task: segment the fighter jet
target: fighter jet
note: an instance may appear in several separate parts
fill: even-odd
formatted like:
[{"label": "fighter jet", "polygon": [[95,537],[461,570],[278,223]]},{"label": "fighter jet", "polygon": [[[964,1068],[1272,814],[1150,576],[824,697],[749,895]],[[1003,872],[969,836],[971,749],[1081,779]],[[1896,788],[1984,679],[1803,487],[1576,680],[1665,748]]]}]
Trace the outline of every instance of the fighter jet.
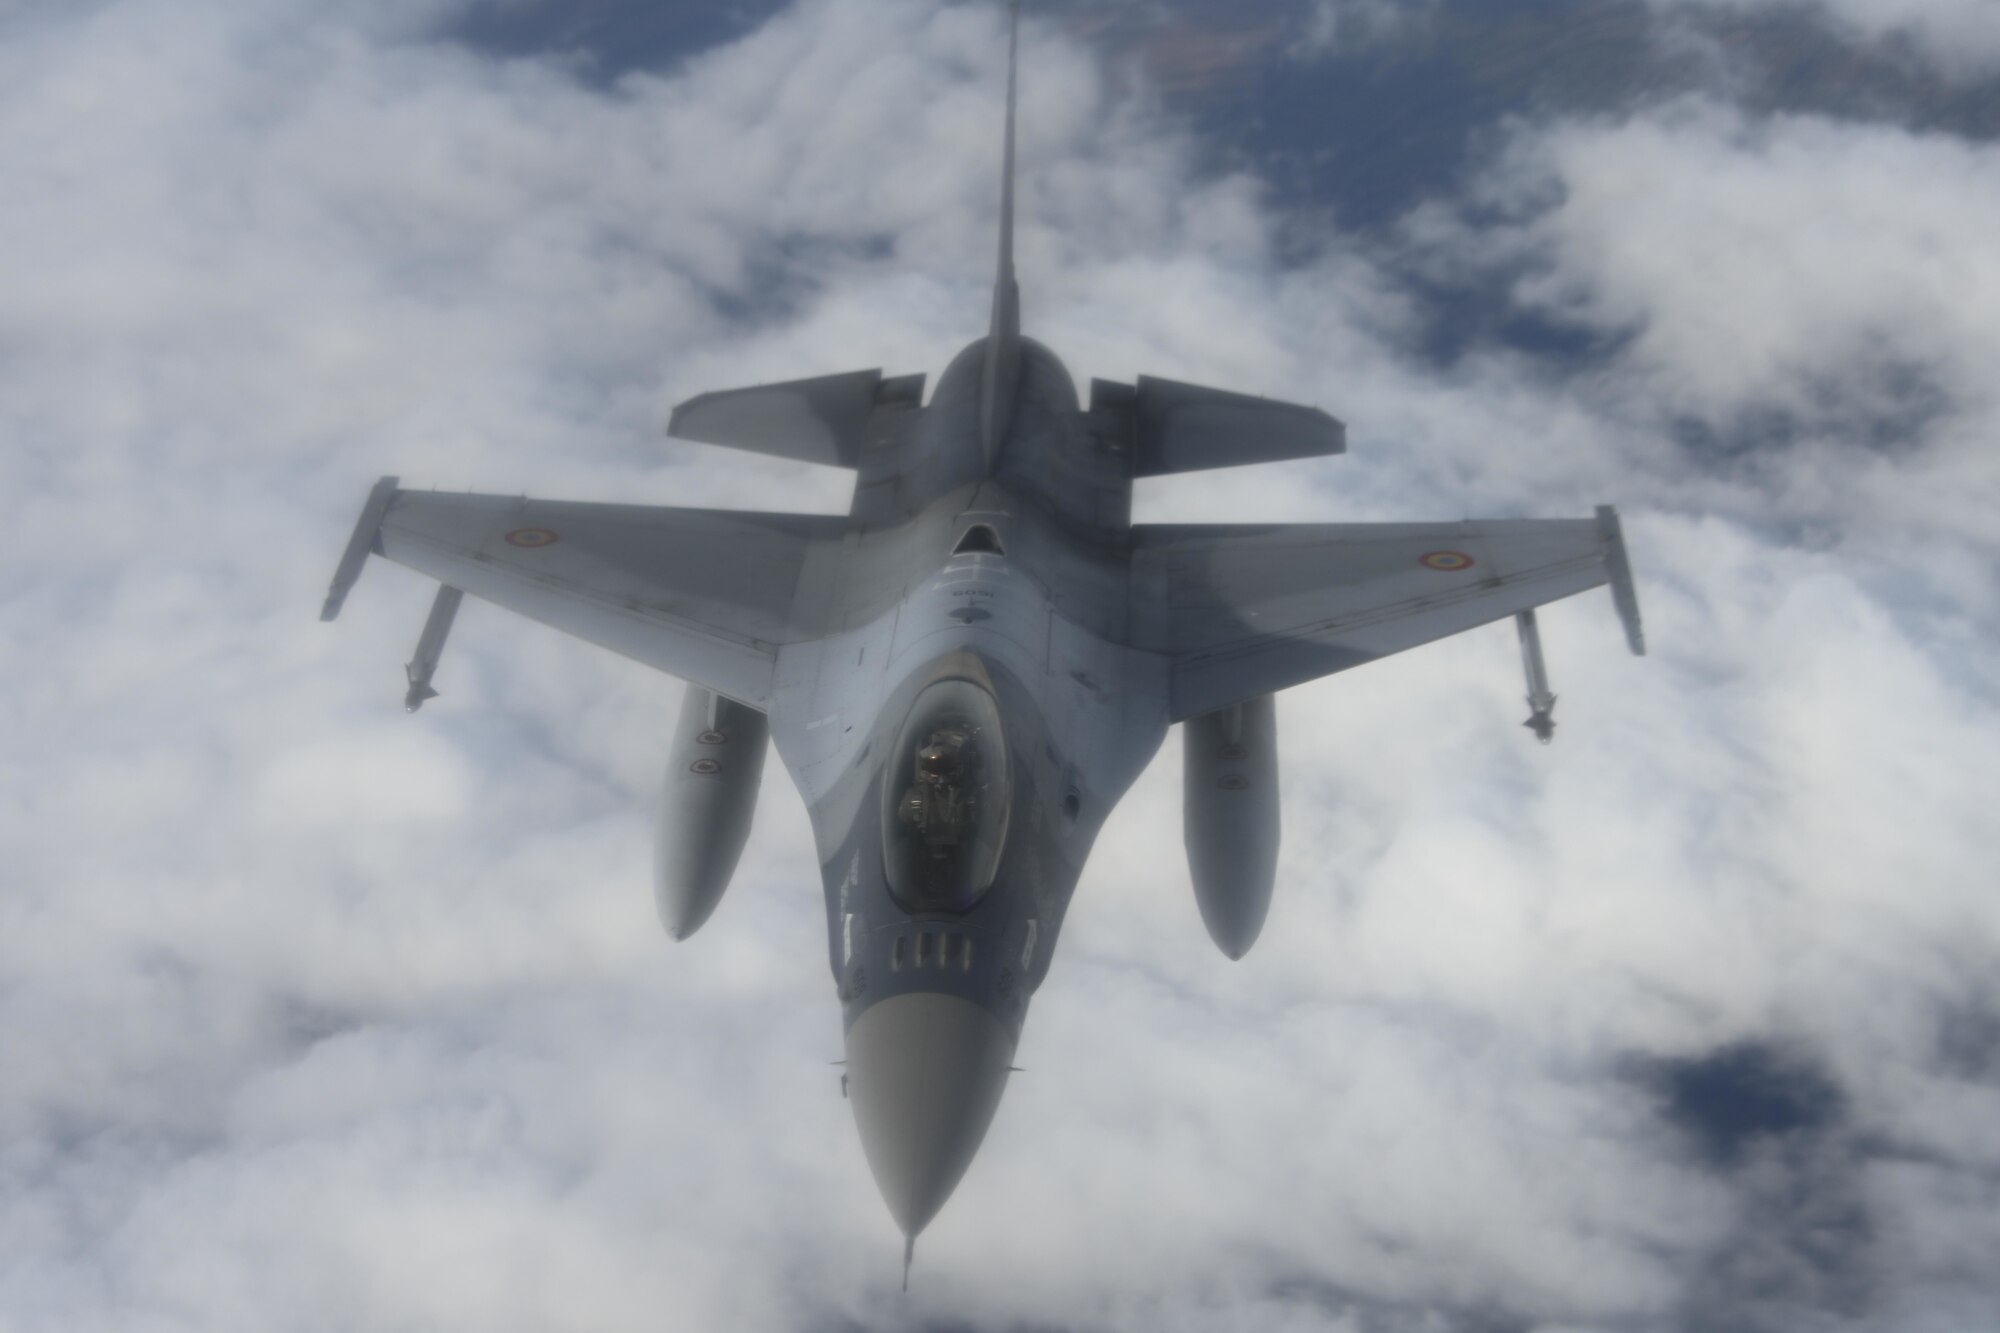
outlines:
[{"label": "fighter jet", "polygon": [[851,511],[839,517],[411,491],[385,476],[368,497],[322,612],[332,620],[372,551],[442,584],[408,672],[408,708],[422,705],[462,591],[682,678],[686,688],[660,808],[654,884],[660,921],[676,941],[700,929],[726,890],[747,837],[769,738],[809,809],[824,887],[829,966],[844,1020],[846,1089],[869,1167],[908,1250],[963,1177],[1000,1103],[1031,999],[1048,974],[1070,900],[1099,828],[1177,723],[1185,746],[1184,836],[1199,913],[1220,951],[1239,960],[1258,938],[1271,901],[1279,840],[1277,692],[1497,620],[1517,617],[1537,736],[1554,727],[1533,607],[1608,583],[1634,653],[1643,651],[1638,610],[1616,511],[1578,519],[1238,525],[1133,524],[1130,501],[1138,478],[1343,453],[1344,425],[1317,409],[1157,378],[1091,383],[1086,406],[1057,355],[1023,334],[1013,255],[1017,13],[1010,34],[995,276],[988,330],[951,360],[927,400],[924,375],[865,370],[695,396],[672,411],[670,436],[852,470]]}]

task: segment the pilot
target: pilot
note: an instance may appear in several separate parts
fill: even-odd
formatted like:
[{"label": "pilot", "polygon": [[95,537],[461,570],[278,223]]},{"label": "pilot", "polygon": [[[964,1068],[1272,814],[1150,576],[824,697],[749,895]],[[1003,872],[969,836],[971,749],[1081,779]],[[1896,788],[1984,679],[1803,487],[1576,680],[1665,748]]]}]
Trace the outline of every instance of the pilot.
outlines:
[{"label": "pilot", "polygon": [[925,844],[937,855],[957,845],[966,825],[967,804],[965,789],[967,732],[953,727],[936,728],[915,754],[913,783],[900,802],[899,819],[921,832]]}]

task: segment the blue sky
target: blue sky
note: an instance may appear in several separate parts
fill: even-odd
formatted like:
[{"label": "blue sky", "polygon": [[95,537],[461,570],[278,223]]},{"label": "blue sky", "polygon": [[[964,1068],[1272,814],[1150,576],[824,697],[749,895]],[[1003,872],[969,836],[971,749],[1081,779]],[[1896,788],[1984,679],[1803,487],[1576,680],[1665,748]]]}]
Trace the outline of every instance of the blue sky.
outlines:
[{"label": "blue sky", "polygon": [[739,881],[701,934],[673,946],[651,919],[647,835],[680,686],[483,606],[467,605],[426,711],[404,716],[401,673],[431,591],[399,568],[371,569],[337,628],[313,619],[354,510],[372,479],[559,497],[838,510],[844,477],[660,439],[664,408],[697,390],[865,366],[933,373],[985,320],[1001,75],[998,7],[883,0],[581,13],[562,26],[521,5],[115,0],[15,8],[0,40],[0,492],[14,536],[1,578],[0,1323],[14,1329],[696,1328],[1961,1329],[1993,1309],[2000,1235],[2000,906],[1988,883],[2000,738],[1996,701],[2000,154],[1993,141],[2000,19],[1979,3],[1480,6],[1031,7],[1024,37],[1021,261],[1025,323],[1083,378],[1158,374],[1323,404],[1350,424],[1345,458],[1148,484],[1140,516],[1189,520],[1571,515],[1614,501],[1626,517],[1654,655],[1631,660],[1601,595],[1544,613],[1563,733],[1544,751],[1525,734],[1512,635],[1501,626],[1284,695],[1285,841],[1271,926],[1243,963],[1223,960],[1201,931],[1179,845],[1178,747],[1171,743],[1103,833],[981,1158],[925,1240],[911,1296],[832,1069],[841,1045],[805,812],[774,764]]}]

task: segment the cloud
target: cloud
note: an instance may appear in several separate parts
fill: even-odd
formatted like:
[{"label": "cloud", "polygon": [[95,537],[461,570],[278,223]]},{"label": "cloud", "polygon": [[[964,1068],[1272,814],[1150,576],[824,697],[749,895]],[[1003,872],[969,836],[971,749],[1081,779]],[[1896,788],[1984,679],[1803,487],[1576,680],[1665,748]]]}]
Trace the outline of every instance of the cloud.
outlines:
[{"label": "cloud", "polygon": [[[982,327],[992,239],[999,13],[895,0],[805,4],[675,70],[592,86],[559,60],[494,59],[450,39],[456,9],[132,3],[35,10],[0,50],[0,153],[22,187],[0,219],[0,490],[10,497],[0,767],[0,1136],[0,1323],[51,1328],[860,1326],[1674,1328],[1692,1311],[1786,1327],[1946,1328],[1993,1303],[1991,977],[2000,925],[1983,877],[1997,744],[1991,532],[1987,150],[1859,121],[1763,119],[1689,100],[1617,120],[1523,121],[1471,191],[1416,213],[1393,239],[1286,266],[1260,183],[1201,171],[1199,144],[1057,31],[1027,25],[1022,254],[1027,323],[1084,377],[1156,373],[1325,403],[1352,423],[1348,458],[1149,485],[1148,517],[1358,519],[1625,509],[1655,656],[1631,663],[1599,597],[1545,613],[1564,732],[1548,752],[1527,742],[1510,637],[1496,628],[1286,695],[1286,839],[1271,929],[1243,963],[1222,960],[1200,929],[1179,848],[1175,741],[1104,831],[989,1142],[896,1296],[897,1253],[830,1069],[839,1041],[809,829],[775,765],[738,883],[696,940],[671,947],[651,919],[645,836],[678,690],[638,668],[468,604],[424,714],[401,716],[401,674],[430,590],[387,565],[371,570],[336,630],[311,619],[354,510],[372,477],[564,496],[837,509],[841,478],[659,442],[660,407],[696,389],[865,365],[932,370]],[[1710,1070],[1742,1051],[1783,1052],[1839,1102],[1717,1164],[1635,1069]],[[1442,370],[1425,356],[1417,280],[1496,285],[1510,307],[1590,334],[1583,367],[1481,342]],[[1914,439],[1877,437],[1914,400]]]},{"label": "cloud", "polygon": [[[1890,45],[1914,52],[1925,64],[1955,80],[1989,78],[2000,64],[2000,14],[1979,0],[1812,0],[1805,6],[1857,41]],[[1800,8],[1795,0],[1650,0],[1655,8],[1668,10],[1781,12]]]},{"label": "cloud", "polygon": [[[1518,128],[1466,206],[1435,202],[1411,217],[1407,233],[1430,272],[1444,282],[1466,280],[1466,266],[1502,281],[1515,307],[1615,344],[1607,389],[1623,398],[1616,409],[1690,445],[1689,455],[1726,474],[1723,490],[1777,505],[1778,516],[1855,539],[1892,529],[1898,540],[1922,541],[1942,530],[1983,547],[2000,478],[1982,444],[2000,417],[1984,368],[2000,350],[2000,329],[1983,294],[2000,283],[2000,258],[1986,238],[2000,225],[1993,146],[1887,127],[1801,116],[1752,117],[1697,97],[1625,117]],[[1755,486],[1740,487],[1745,472],[1761,473]]]}]

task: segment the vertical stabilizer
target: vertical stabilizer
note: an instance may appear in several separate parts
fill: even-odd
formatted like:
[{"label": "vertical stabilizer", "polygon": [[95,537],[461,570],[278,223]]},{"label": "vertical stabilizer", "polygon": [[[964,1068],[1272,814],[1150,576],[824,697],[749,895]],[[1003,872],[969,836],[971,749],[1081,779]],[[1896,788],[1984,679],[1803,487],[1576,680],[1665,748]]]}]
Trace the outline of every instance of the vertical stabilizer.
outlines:
[{"label": "vertical stabilizer", "polygon": [[1020,330],[1019,297],[1013,262],[1015,138],[1019,0],[1010,3],[1010,41],[1003,157],[997,275],[981,385],[981,429],[983,449],[989,462],[995,457],[1010,424],[1020,373]]}]

